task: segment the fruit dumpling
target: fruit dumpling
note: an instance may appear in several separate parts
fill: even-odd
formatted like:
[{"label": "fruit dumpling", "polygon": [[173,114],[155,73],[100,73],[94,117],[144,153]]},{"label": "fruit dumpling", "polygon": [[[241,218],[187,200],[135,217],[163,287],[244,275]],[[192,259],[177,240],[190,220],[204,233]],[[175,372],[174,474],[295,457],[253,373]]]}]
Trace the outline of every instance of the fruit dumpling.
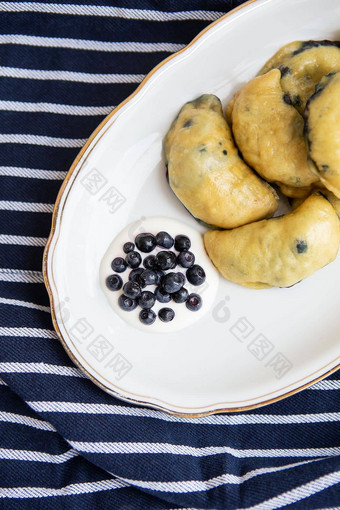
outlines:
[{"label": "fruit dumpling", "polygon": [[278,205],[278,197],[272,187],[257,176],[240,157],[234,143],[230,129],[224,117],[220,100],[215,95],[205,94],[195,100],[185,104],[172,124],[164,140],[164,147],[170,187],[179,199],[194,217],[210,225],[228,229],[272,216]]},{"label": "fruit dumpling", "polygon": [[[339,218],[340,220],[340,199],[335,196],[332,192],[324,188],[321,188],[317,191],[328,200],[333,207]],[[305,199],[306,198],[295,198],[291,200],[291,205],[293,210],[294,210],[302,204]]]},{"label": "fruit dumpling", "polygon": [[314,92],[316,86],[322,77],[333,71],[340,71],[340,42],[327,40],[315,41],[312,40],[308,41],[295,41],[284,46],[270,59],[266,63],[258,74],[265,74],[270,70],[276,68],[280,70],[281,74],[281,85],[283,90],[286,95],[286,101],[291,103],[301,113],[303,113],[307,102]]},{"label": "fruit dumpling", "polygon": [[310,167],[320,179],[321,183],[340,200],[340,72],[334,72],[323,77],[317,86],[314,95],[309,99],[305,113],[306,124],[305,129]]},{"label": "fruit dumpling", "polygon": [[322,195],[314,194],[309,197],[294,211],[284,216],[257,222],[227,231],[209,231],[204,234],[204,241],[206,250],[213,263],[222,275],[229,280],[247,287],[258,289],[273,287],[289,287],[312,274],[334,260],[338,252],[340,240],[339,218],[331,205]]},{"label": "fruit dumpling", "polygon": [[236,144],[240,150],[246,163],[255,169],[258,174],[268,181],[276,183],[287,196],[296,197],[307,195],[312,186],[320,179],[310,170],[307,159],[307,151],[303,133],[304,129],[304,119],[296,109],[286,100],[280,84],[281,74],[277,68],[251,80],[243,86],[235,96],[231,115],[232,121],[232,129]]}]

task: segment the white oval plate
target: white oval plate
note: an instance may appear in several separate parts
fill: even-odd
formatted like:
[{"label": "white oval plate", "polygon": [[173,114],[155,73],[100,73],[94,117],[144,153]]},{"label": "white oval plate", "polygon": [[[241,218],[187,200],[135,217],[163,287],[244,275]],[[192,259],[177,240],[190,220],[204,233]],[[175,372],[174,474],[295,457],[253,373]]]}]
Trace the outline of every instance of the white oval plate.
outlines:
[{"label": "white oval plate", "polygon": [[215,304],[202,320],[180,332],[163,335],[145,333],[129,326],[112,311],[99,285],[99,265],[109,243],[128,223],[150,216],[169,216],[200,230],[199,226],[178,201],[166,184],[161,140],[182,104],[206,92],[218,95],[225,105],[240,85],[255,75],[264,62],[283,44],[299,39],[339,39],[340,2],[334,0],[254,0],[220,19],[199,35],[189,46],[154,69],[133,95],[108,116],[94,133],[78,156],[65,180],[57,200],[52,228],[44,258],[44,276],[50,297],[54,325],[68,353],[96,384],[119,398],[182,415],[195,416],[216,412],[242,410],[266,404],[293,393],[339,368],[339,319],[340,295],[336,281],[340,276],[340,258],[298,285],[290,289],[250,290],[221,279]]}]

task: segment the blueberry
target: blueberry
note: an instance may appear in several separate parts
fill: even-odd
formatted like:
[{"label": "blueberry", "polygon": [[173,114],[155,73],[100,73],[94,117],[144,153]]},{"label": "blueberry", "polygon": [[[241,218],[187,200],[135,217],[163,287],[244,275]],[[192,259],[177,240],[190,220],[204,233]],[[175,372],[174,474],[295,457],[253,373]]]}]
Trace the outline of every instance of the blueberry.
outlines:
[{"label": "blueberry", "polygon": [[157,279],[156,280],[156,285],[158,285],[162,282],[161,281],[165,274],[165,272],[161,270],[155,269],[154,271],[156,275]]},{"label": "blueberry", "polygon": [[146,309],[142,309],[139,314],[139,318],[142,323],[146,325],[149,325],[154,323],[156,319],[156,315],[154,311],[152,310]]},{"label": "blueberry", "polygon": [[158,279],[158,278],[157,274],[153,271],[149,269],[145,269],[143,272],[142,274],[141,272],[140,278],[142,282],[145,286],[148,285],[155,285]]},{"label": "blueberry", "polygon": [[161,231],[156,235],[156,239],[157,245],[163,247],[167,249],[170,249],[174,244],[174,240],[167,232]]},{"label": "blueberry", "polygon": [[190,294],[186,302],[186,307],[191,311],[197,311],[201,308],[202,304],[202,298],[197,294],[194,293]]},{"label": "blueberry", "polygon": [[157,244],[156,239],[154,235],[150,233],[141,233],[136,236],[135,241],[137,247],[141,252],[148,253],[152,251],[153,251]]},{"label": "blueberry", "polygon": [[187,251],[189,250],[191,246],[191,242],[189,238],[187,236],[183,235],[177,235],[175,238],[175,249],[178,251]]},{"label": "blueberry", "polygon": [[162,287],[157,287],[155,291],[155,296],[157,300],[158,301],[162,303],[166,303],[171,301],[171,295],[165,291]]},{"label": "blueberry", "polygon": [[144,267],[147,269],[154,269],[155,267],[155,263],[156,259],[154,255],[150,255],[146,257],[145,256],[143,263]]},{"label": "blueberry", "polygon": [[124,295],[133,299],[135,299],[141,295],[141,289],[140,285],[136,282],[129,281],[125,283],[123,287],[123,291]]},{"label": "blueberry", "polygon": [[131,298],[124,295],[121,295],[119,298],[118,303],[121,308],[125,311],[130,311],[134,310],[137,306],[137,302],[136,300]]},{"label": "blueberry", "polygon": [[172,321],[175,315],[175,313],[173,309],[164,307],[166,308],[159,309],[158,315],[159,319],[163,322],[168,322]]},{"label": "blueberry", "polygon": [[160,251],[156,256],[156,267],[162,270],[167,270],[176,267],[176,256],[174,252],[170,251]]},{"label": "blueberry", "polygon": [[183,284],[184,285],[186,281],[186,277],[183,273],[179,272],[175,274],[179,275],[178,276],[178,278],[182,280]]},{"label": "blueberry", "polygon": [[134,243],[130,242],[126,242],[123,246],[123,250],[126,254],[132,251],[134,251],[135,247]]},{"label": "blueberry", "polygon": [[188,291],[183,286],[181,289],[173,294],[172,295],[172,299],[177,303],[185,303],[189,295]]},{"label": "blueberry", "polygon": [[180,252],[177,258],[177,263],[181,265],[182,267],[187,268],[191,267],[194,263],[195,261],[195,257],[193,253],[189,251],[183,251],[181,252]]},{"label": "blueberry", "polygon": [[138,278],[144,270],[143,268],[138,268],[131,270],[131,271],[129,275],[129,281],[134,282],[138,280]]},{"label": "blueberry", "polygon": [[118,272],[116,273],[121,273],[125,271],[127,266],[126,261],[121,257],[117,257],[112,261],[111,266],[112,270]]},{"label": "blueberry", "polygon": [[185,282],[183,273],[173,273],[173,272],[165,275],[162,280],[162,286],[165,291],[170,294],[172,294],[180,290],[183,286]]},{"label": "blueberry", "polygon": [[138,303],[141,308],[151,309],[154,304],[156,299],[154,294],[152,292],[148,291],[143,291],[138,299]]},{"label": "blueberry", "polygon": [[125,259],[128,266],[134,269],[138,267],[142,261],[141,256],[138,252],[134,251],[132,251],[128,253]]},{"label": "blueberry", "polygon": [[204,283],[204,282],[206,278],[205,272],[202,267],[196,264],[193,265],[193,266],[189,268],[186,272],[186,276],[189,282],[193,285],[198,286]]},{"label": "blueberry", "polygon": [[121,277],[117,274],[112,274],[114,275],[111,275],[106,278],[106,284],[107,288],[113,291],[119,290],[122,288],[123,282]]}]

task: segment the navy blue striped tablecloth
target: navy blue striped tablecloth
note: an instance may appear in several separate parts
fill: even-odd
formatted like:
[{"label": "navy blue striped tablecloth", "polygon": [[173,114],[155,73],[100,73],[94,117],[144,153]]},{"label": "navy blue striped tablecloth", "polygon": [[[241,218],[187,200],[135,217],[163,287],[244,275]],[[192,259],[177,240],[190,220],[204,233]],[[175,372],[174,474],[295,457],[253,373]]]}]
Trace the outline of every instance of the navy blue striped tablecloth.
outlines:
[{"label": "navy blue striped tablecloth", "polygon": [[243,2],[228,0],[189,0],[185,2],[166,0],[99,0],[59,2],[0,2],[0,310],[0,508],[7,509],[272,509],[280,508],[309,509],[340,508],[340,380],[338,373],[297,395],[264,408],[240,414],[214,416],[191,420],[174,417],[152,410],[128,405],[102,392],[74,367],[59,342],[53,329],[41,271],[43,249],[49,232],[54,201],[63,178],[81,146],[105,115],[133,91],[146,73],[167,56],[181,48],[209,23]]}]

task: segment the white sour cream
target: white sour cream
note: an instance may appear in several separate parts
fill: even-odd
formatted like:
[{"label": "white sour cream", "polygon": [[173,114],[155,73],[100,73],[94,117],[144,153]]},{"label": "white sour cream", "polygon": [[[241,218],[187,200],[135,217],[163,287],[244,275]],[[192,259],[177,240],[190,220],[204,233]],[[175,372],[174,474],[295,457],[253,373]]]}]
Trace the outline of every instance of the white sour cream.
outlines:
[{"label": "white sour cream", "polygon": [[[103,257],[100,267],[100,284],[114,312],[130,325],[145,332],[160,333],[173,332],[185,328],[201,319],[209,310],[213,304],[218,289],[219,275],[206,253],[204,247],[202,235],[194,229],[179,221],[165,217],[151,217],[140,220],[129,225],[121,231],[111,243]],[[122,289],[118,291],[110,291],[106,285],[106,278],[114,272],[111,267],[112,260],[117,257],[126,257],[122,247],[127,241],[134,242],[137,234],[147,232],[155,235],[161,231],[167,231],[174,239],[179,233],[188,236],[191,241],[190,251],[195,254],[195,264],[202,266],[206,274],[206,281],[201,286],[193,286],[187,280],[184,286],[190,294],[195,293],[202,297],[202,306],[200,310],[194,312],[187,309],[185,303],[176,303],[172,300],[168,303],[161,303],[156,300],[155,304],[152,309],[156,313],[157,317],[154,323],[150,325],[143,324],[139,319],[140,306],[131,311],[123,311],[118,304],[118,298],[122,293]],[[166,323],[161,321],[158,316],[158,311],[165,307],[173,309],[175,313],[174,319]],[[158,251],[167,249],[158,246],[150,253],[141,253],[142,259],[149,255],[156,255]],[[123,284],[127,282],[131,269],[127,268],[124,272],[120,274]],[[178,265],[175,269],[169,271],[186,273],[186,269]],[[156,286],[150,285],[143,290],[155,291]],[[175,248],[170,249],[176,253]],[[139,267],[144,267],[142,263]]]}]

